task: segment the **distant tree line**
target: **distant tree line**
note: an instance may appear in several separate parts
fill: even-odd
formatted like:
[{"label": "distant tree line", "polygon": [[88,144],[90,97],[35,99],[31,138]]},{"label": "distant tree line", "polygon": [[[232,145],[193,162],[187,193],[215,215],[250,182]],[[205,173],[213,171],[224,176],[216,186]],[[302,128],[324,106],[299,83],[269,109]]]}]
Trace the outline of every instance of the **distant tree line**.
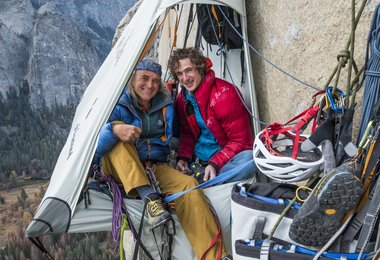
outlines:
[{"label": "distant tree line", "polygon": [[[37,193],[27,195],[22,187],[17,202],[8,204],[3,210],[4,213],[0,219],[0,225],[5,226],[11,222],[17,226],[15,230],[11,230],[11,232],[6,232],[6,245],[0,249],[0,259],[9,260],[25,260],[30,259],[32,260],[47,259],[41,252],[25,235],[25,231],[31,220],[34,212],[46,190],[41,186]],[[101,259],[119,259],[118,252],[114,253],[114,244],[111,232],[95,232],[93,233],[83,233],[52,235],[41,236],[41,241],[51,256],[55,259],[60,259],[75,260],[80,259],[84,260]]]},{"label": "distant tree line", "polygon": [[37,110],[33,109],[29,101],[29,86],[27,81],[24,81],[18,93],[14,87],[8,91],[5,98],[0,94],[0,182],[4,184],[9,183],[13,173],[17,176],[50,177],[56,161],[68,135],[71,123],[75,110],[73,106],[56,105],[52,108],[44,107]]}]

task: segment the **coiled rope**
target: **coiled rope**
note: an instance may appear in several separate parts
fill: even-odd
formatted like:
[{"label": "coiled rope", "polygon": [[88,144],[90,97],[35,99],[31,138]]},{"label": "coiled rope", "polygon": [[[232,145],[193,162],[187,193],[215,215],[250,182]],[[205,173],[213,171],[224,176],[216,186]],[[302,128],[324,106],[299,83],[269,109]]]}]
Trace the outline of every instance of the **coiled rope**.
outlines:
[{"label": "coiled rope", "polygon": [[365,64],[365,85],[363,95],[363,100],[362,113],[359,130],[359,134],[357,140],[361,140],[369,121],[372,116],[372,111],[380,95],[380,29],[380,5],[378,5],[375,10],[372,20],[368,38],[367,49]]}]

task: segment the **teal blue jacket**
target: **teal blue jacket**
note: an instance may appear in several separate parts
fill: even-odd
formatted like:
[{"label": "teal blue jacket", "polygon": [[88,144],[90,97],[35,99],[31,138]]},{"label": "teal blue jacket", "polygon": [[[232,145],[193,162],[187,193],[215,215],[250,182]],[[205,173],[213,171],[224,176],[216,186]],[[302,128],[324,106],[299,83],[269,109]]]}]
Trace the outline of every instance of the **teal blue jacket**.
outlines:
[{"label": "teal blue jacket", "polygon": [[[108,120],[106,124],[102,127],[99,135],[99,139],[95,155],[95,162],[100,162],[101,157],[108,153],[120,140],[112,131],[112,122],[117,121],[123,121],[125,124],[134,125],[142,129],[145,137],[137,139],[134,143],[141,161],[145,161],[149,160],[156,161],[166,161],[166,158],[170,151],[169,147],[169,143],[172,137],[174,112],[174,103],[170,96],[159,91],[156,96],[152,99],[152,108],[145,114],[139,109],[127,90],[125,90]],[[149,125],[152,120],[143,120],[143,116],[154,118],[160,118],[164,120],[157,120],[156,124],[160,124],[160,128],[165,130],[159,136],[156,132],[151,134],[149,129],[154,129],[156,125]]]}]

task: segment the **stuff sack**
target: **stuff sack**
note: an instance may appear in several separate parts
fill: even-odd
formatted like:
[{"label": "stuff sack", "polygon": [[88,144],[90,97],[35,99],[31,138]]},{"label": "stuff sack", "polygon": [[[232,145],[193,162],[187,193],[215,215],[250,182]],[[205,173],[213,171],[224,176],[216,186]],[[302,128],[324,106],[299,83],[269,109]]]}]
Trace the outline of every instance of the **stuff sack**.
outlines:
[{"label": "stuff sack", "polygon": [[[242,31],[240,19],[240,15],[236,11],[231,8],[223,6],[219,6],[207,4],[197,4],[197,14],[199,27],[201,34],[207,43],[214,45],[224,46],[228,49],[241,49],[243,45],[243,41],[241,37]],[[236,29],[239,33],[239,34],[235,31]]]},{"label": "stuff sack", "polygon": [[[252,240],[261,241],[267,238],[271,233],[273,228],[286,206],[287,199],[292,199],[295,195],[296,185],[291,184],[269,183],[254,183],[249,186],[245,185],[235,185],[232,190],[231,199],[231,214],[232,224],[231,231],[232,245],[239,240]],[[273,234],[272,240],[285,244],[298,244],[289,237],[289,229],[294,217],[298,210],[299,205],[293,205],[284,217]],[[235,251],[233,249],[233,259],[238,259]],[[277,196],[279,199],[272,198]],[[308,247],[313,249],[313,247]]]}]

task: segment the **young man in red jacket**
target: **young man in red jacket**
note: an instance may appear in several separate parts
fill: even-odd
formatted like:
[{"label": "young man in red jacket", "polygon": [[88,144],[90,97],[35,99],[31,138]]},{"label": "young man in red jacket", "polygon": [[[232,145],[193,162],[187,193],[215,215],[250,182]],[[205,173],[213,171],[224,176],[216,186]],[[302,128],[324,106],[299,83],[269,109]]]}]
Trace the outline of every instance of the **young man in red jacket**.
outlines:
[{"label": "young man in red jacket", "polygon": [[176,107],[179,123],[179,130],[180,134],[177,169],[183,172],[190,172],[189,165],[196,157],[205,169],[203,181],[212,179],[219,175],[244,163],[248,163],[244,169],[240,170],[238,174],[223,182],[231,182],[249,178],[254,174],[256,167],[253,160],[253,133],[249,114],[245,107],[238,91],[231,83],[216,77],[214,72],[211,68],[212,64],[211,60],[203,56],[199,50],[192,48],[174,50],[169,60],[169,68],[174,79],[178,81],[183,88],[177,98]]}]

